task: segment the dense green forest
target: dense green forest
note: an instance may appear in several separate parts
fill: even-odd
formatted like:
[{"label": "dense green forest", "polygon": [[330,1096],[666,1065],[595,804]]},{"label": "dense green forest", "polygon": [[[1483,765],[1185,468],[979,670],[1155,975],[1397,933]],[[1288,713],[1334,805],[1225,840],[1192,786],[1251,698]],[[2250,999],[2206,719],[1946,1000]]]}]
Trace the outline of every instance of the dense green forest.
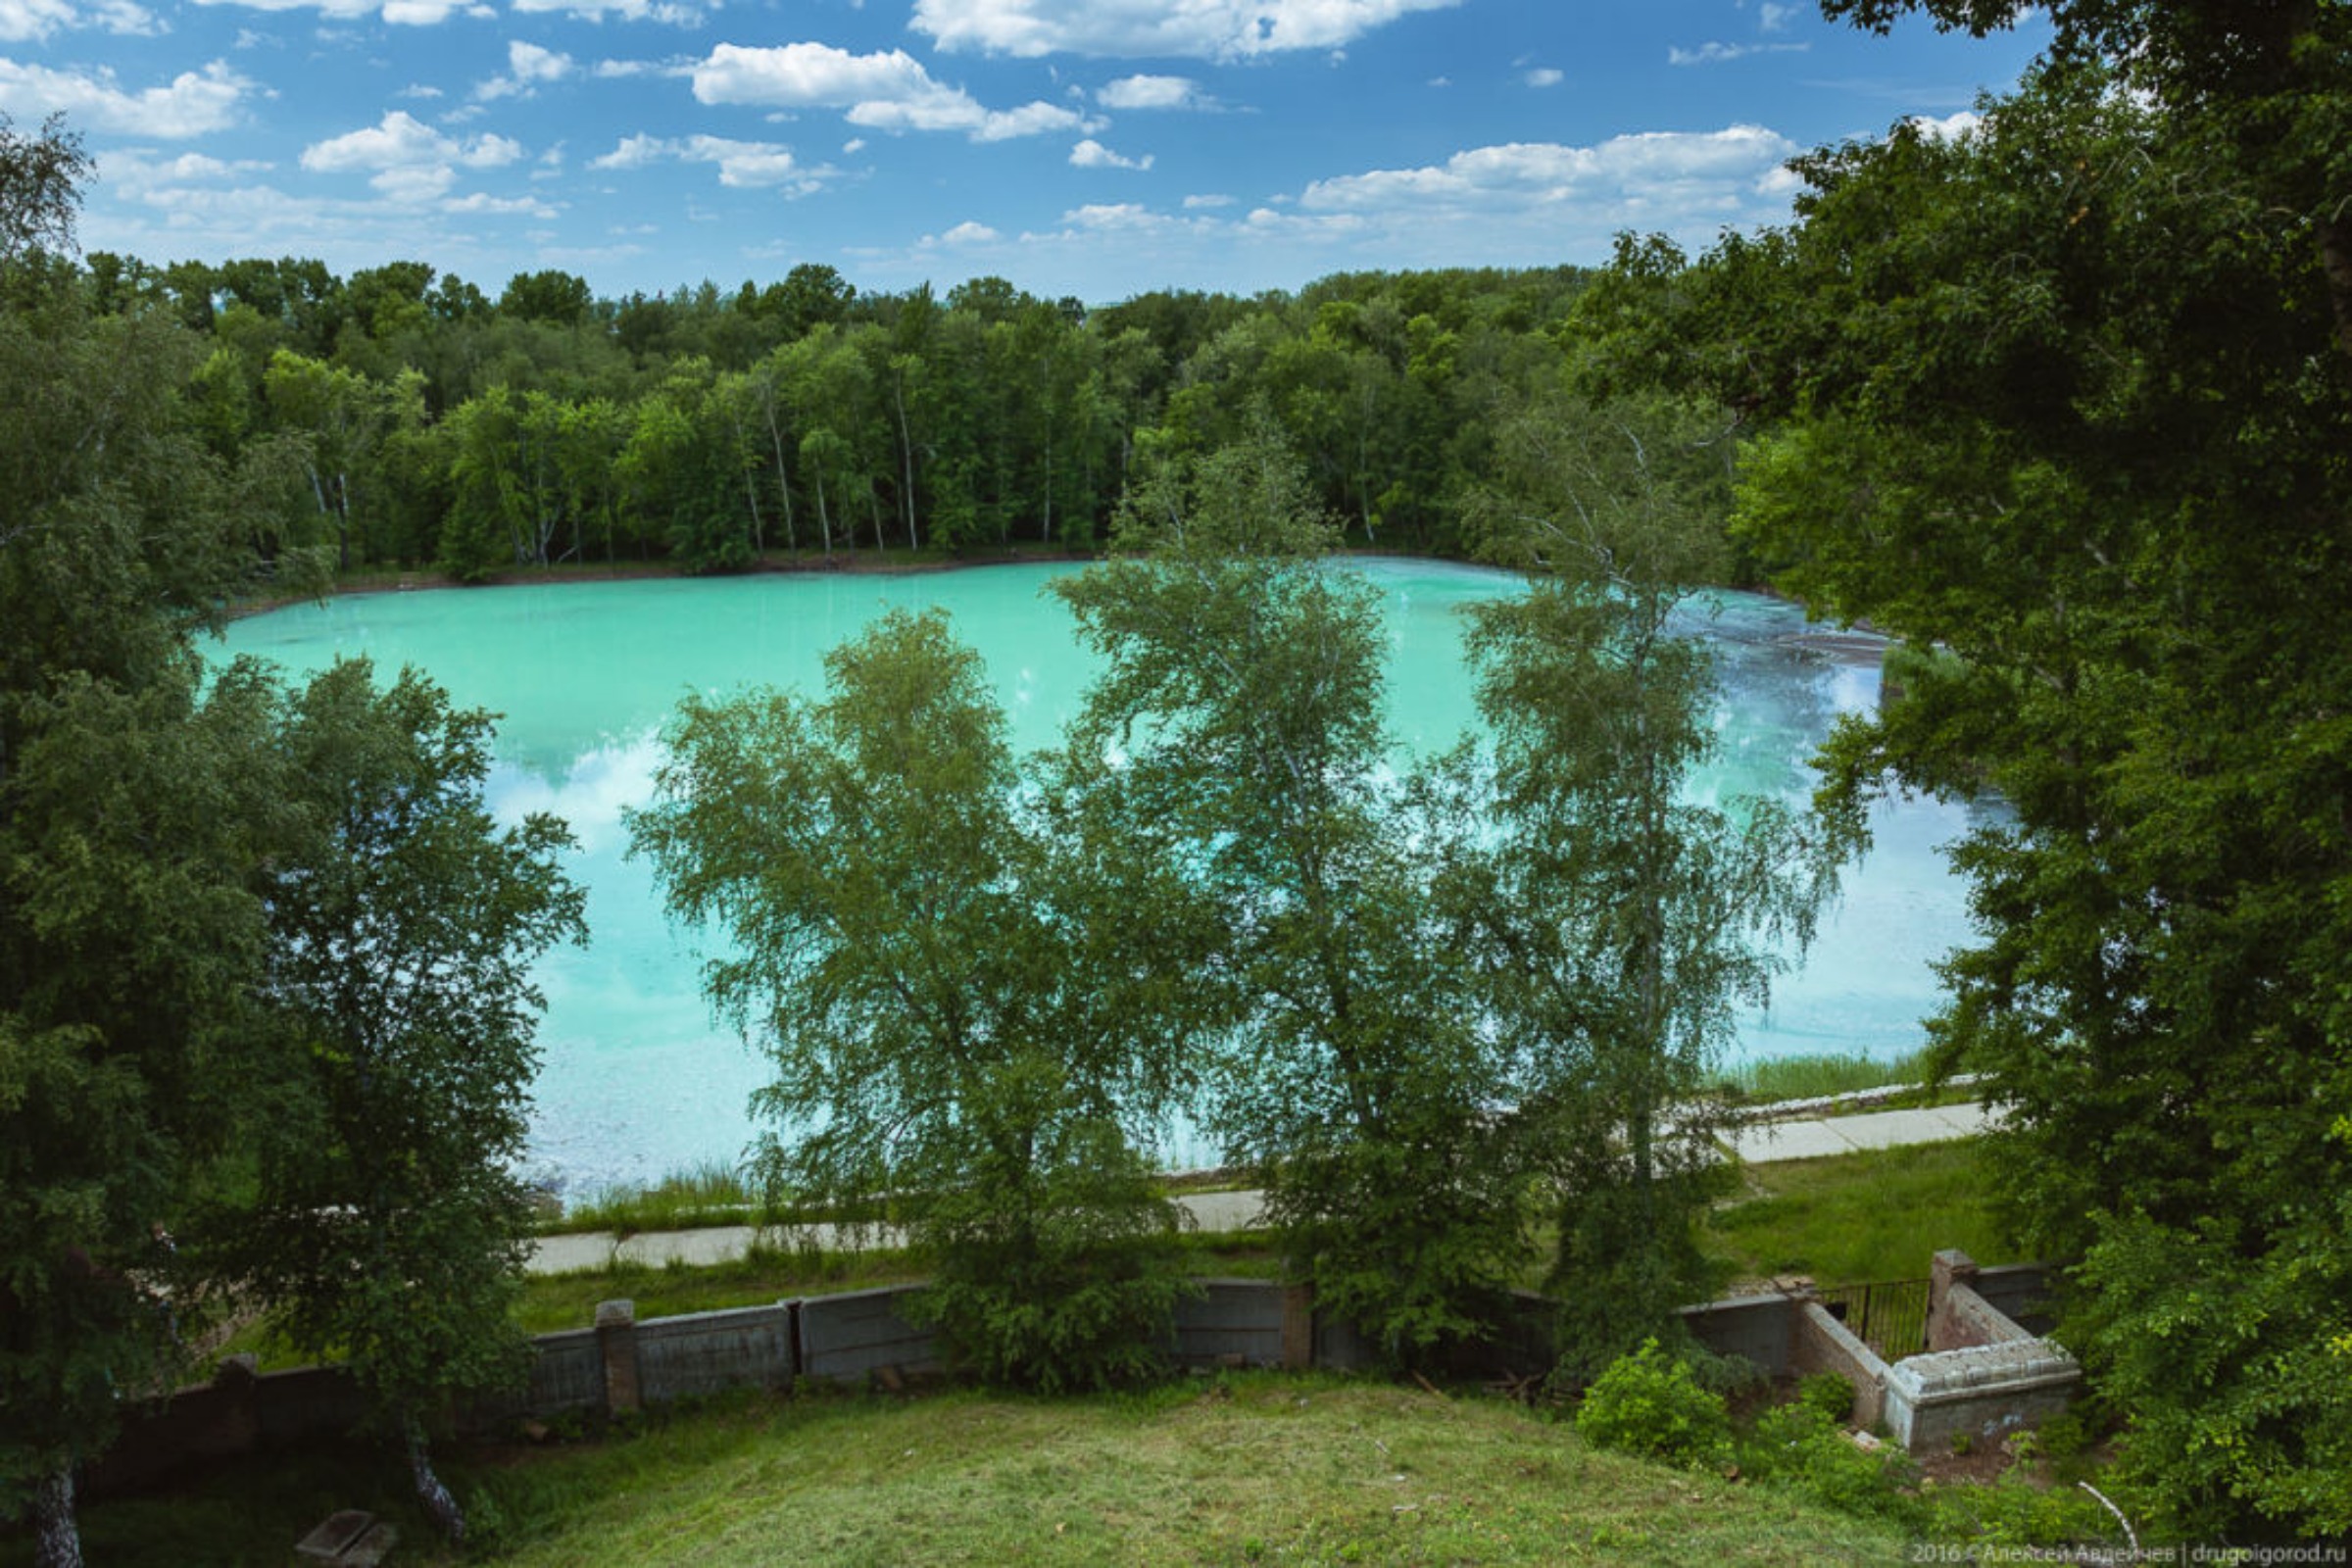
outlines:
[{"label": "dense green forest", "polygon": [[437,565],[468,581],[522,564],[663,560],[686,571],[738,570],[770,552],[818,558],[882,547],[953,553],[1026,544],[1083,550],[1097,545],[1140,458],[1215,450],[1262,410],[1310,467],[1322,502],[1365,543],[1448,552],[1461,547],[1454,504],[1491,458],[1494,422],[1557,374],[1559,330],[1585,274],[1576,270],[1347,275],[1254,298],[1155,291],[1102,308],[1032,297],[997,276],[897,294],[863,293],[828,266],[801,265],[779,280],[600,299],[583,278],[554,270],[516,275],[493,298],[423,262],[397,262],[339,278],[318,262],[289,258],[158,265],[99,252],[86,258],[86,290],[99,313],[153,313],[186,325],[207,347],[190,391],[205,438],[223,457],[278,435],[302,438],[308,518],[287,537],[331,540],[339,567]]}]

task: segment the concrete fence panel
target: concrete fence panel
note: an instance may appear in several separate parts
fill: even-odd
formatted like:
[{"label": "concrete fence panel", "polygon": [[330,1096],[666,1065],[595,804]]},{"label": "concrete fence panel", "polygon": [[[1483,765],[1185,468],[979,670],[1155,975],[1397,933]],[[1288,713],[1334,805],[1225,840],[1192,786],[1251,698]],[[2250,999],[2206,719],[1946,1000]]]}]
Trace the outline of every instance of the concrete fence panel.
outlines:
[{"label": "concrete fence panel", "polygon": [[536,1351],[530,1380],[512,1414],[558,1415],[573,1411],[602,1410],[605,1399],[604,1371],[596,1334],[592,1328],[539,1335],[533,1340]]},{"label": "concrete fence panel", "polygon": [[887,1366],[902,1374],[930,1374],[944,1369],[932,1334],[907,1322],[900,1310],[913,1287],[894,1287],[808,1298],[799,1303],[798,1368],[802,1375],[837,1382],[857,1382]]},{"label": "concrete fence panel", "polygon": [[1237,1365],[1271,1367],[1284,1364],[1285,1295],[1283,1286],[1268,1280],[1212,1278],[1196,1281],[1202,1293],[1178,1303],[1174,1316],[1175,1359],[1179,1365]]},{"label": "concrete fence panel", "polygon": [[713,1394],[732,1388],[754,1387],[771,1390],[789,1388],[798,1368],[793,1333],[793,1303],[717,1311],[647,1321],[636,1326],[641,1395],[649,1404]]},{"label": "concrete fence panel", "polygon": [[323,1433],[345,1434],[360,1426],[371,1413],[358,1386],[338,1367],[308,1367],[263,1374],[255,1379],[253,1393],[258,1442],[266,1446],[296,1442]]},{"label": "concrete fence panel", "polygon": [[2052,1299],[2058,1283],[2053,1269],[2038,1263],[1984,1267],[1978,1268],[1973,1287],[1985,1302],[2033,1335],[2046,1335],[2055,1325]]},{"label": "concrete fence panel", "polygon": [[1773,1377],[1788,1375],[1792,1367],[1792,1333],[1797,1304],[1789,1296],[1778,1295],[1737,1298],[1681,1308],[1683,1323],[1696,1342],[1717,1354],[1742,1356]]}]

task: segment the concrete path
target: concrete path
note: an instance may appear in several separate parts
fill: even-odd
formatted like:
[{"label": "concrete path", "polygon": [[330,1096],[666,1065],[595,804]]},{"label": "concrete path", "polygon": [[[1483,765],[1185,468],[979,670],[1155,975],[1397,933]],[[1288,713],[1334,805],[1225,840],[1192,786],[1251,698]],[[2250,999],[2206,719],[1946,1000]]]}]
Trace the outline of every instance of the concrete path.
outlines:
[{"label": "concrete path", "polygon": [[[1726,1141],[1744,1163],[1786,1161],[1941,1142],[1967,1137],[1999,1125],[1999,1111],[1977,1105],[1953,1105],[1754,1123]],[[741,1257],[760,1234],[752,1226],[733,1226],[637,1234],[624,1238],[609,1232],[540,1237],[527,1266],[532,1273],[553,1274],[603,1268],[617,1260],[660,1267],[673,1262],[704,1267]],[[1250,1229],[1258,1223],[1262,1196],[1251,1190],[1181,1195],[1177,1201],[1192,1216],[1192,1229],[1220,1233]],[[818,1225],[769,1233],[769,1243],[794,1247],[805,1242],[826,1250],[846,1244],[834,1226]],[[886,1234],[868,1243],[892,1246],[894,1239]]]},{"label": "concrete path", "polygon": [[1963,1104],[1900,1109],[1750,1124],[1726,1140],[1736,1153],[1746,1163],[1788,1161],[1960,1139],[2000,1125],[1998,1108]]}]

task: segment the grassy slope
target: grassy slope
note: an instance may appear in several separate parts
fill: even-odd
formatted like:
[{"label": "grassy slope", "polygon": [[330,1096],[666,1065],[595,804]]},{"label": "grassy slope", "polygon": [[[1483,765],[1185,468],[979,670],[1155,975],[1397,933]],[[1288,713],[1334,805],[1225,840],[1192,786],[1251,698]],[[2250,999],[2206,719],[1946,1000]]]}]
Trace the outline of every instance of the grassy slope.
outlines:
[{"label": "grassy slope", "polygon": [[1746,1193],[1714,1211],[1702,1241],[1710,1252],[1729,1261],[1737,1278],[1749,1280],[1790,1273],[1809,1274],[1824,1285],[1926,1277],[1935,1250],[1957,1247],[1986,1265],[2022,1260],[2007,1240],[1993,1211],[1995,1169],[1978,1142],[1961,1141],[1820,1159],[1754,1165],[1741,1172]]},{"label": "grassy slope", "polygon": [[[1896,1537],[1771,1492],[1592,1451],[1564,1425],[1500,1401],[1315,1376],[1237,1374],[1122,1398],[1042,1400],[958,1392],[912,1399],[860,1396],[747,1399],[660,1419],[632,1438],[447,1458],[443,1471],[481,1525],[499,1520],[504,1549],[489,1558],[538,1568],[556,1565],[909,1564],[1486,1563],[1885,1563],[1902,1560]],[[367,1463],[308,1451],[248,1465],[173,1494],[89,1506],[83,1514],[90,1562],[212,1565],[288,1562],[290,1544],[333,1507],[367,1506],[397,1523],[403,1564],[446,1562],[398,1493],[403,1468],[389,1451]],[[30,1560],[22,1533],[0,1540],[0,1568]]]},{"label": "grassy slope", "polygon": [[594,1458],[575,1477],[589,1487],[560,1527],[514,1557],[517,1564],[926,1563],[1471,1562],[1541,1565],[1581,1561],[1798,1563],[1894,1560],[1897,1543],[1866,1528],[1772,1495],[1592,1452],[1563,1426],[1494,1400],[1444,1398],[1377,1384],[1262,1375],[1188,1385],[1130,1400],[1016,1400],[961,1393],[912,1402],[812,1401],[741,1420],[724,1451],[667,1457],[658,1435],[610,1455],[626,1477],[600,1478]]}]

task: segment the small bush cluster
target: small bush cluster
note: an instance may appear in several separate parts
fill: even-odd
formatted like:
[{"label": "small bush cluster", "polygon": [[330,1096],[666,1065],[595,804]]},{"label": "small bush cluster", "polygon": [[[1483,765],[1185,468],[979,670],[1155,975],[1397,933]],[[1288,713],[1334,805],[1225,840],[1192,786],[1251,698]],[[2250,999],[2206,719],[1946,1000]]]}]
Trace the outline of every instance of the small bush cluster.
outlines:
[{"label": "small bush cluster", "polygon": [[[1653,1339],[1608,1367],[1588,1391],[1576,1422],[1580,1434],[1594,1446],[1688,1468],[1725,1468],[1743,1481],[1786,1491],[1837,1511],[1893,1527],[1922,1540],[2046,1547],[2114,1540],[2116,1528],[2103,1503],[2080,1487],[2037,1487],[2016,1469],[1989,1485],[1922,1486],[1918,1465],[1900,1448],[1861,1444],[1844,1427],[1855,1395],[1852,1383],[1830,1372],[1802,1379],[1793,1400],[1764,1409],[1746,1432],[1736,1434],[1725,1398],[1707,1388],[1689,1358],[1667,1351]],[[2077,1428],[2061,1419],[2057,1438],[2078,1444]],[[2017,1446],[2021,1460],[2035,1450],[2030,1441]]]},{"label": "small bush cluster", "polygon": [[1826,1393],[1764,1410],[1740,1449],[1741,1474],[1848,1514],[1918,1530],[1927,1520],[1916,1490],[1917,1469],[1907,1453],[1889,1446],[1868,1450],[1855,1443],[1842,1428],[1843,1409],[1835,1419],[1823,1412]]},{"label": "small bush cluster", "polygon": [[1663,1350],[1655,1339],[1649,1339],[1636,1352],[1612,1363],[1589,1389],[1575,1422],[1580,1435],[1597,1446],[1690,1468],[1716,1467],[1730,1460],[1733,1445],[1727,1403],[1721,1396],[1700,1387],[1689,1363]]}]

